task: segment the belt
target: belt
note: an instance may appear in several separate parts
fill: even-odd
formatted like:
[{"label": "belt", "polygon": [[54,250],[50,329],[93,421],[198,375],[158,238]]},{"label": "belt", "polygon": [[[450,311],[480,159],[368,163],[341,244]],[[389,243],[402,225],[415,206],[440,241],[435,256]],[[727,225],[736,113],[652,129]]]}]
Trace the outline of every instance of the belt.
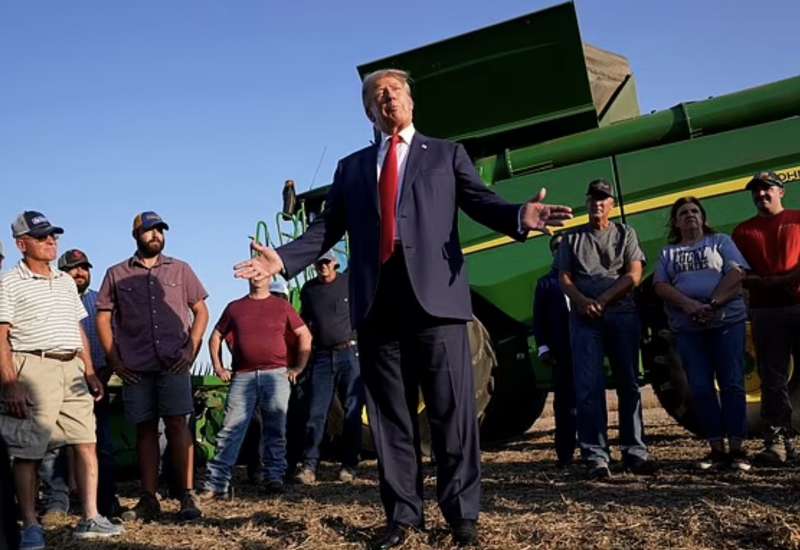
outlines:
[{"label": "belt", "polygon": [[347,341],[324,347],[319,347],[320,351],[337,351],[347,349],[356,345],[356,340],[349,340]]},{"label": "belt", "polygon": [[37,356],[43,358],[52,359],[62,361],[69,361],[73,359],[78,355],[78,351],[64,352],[56,352],[41,350],[27,350],[19,352],[21,353],[29,354]]}]

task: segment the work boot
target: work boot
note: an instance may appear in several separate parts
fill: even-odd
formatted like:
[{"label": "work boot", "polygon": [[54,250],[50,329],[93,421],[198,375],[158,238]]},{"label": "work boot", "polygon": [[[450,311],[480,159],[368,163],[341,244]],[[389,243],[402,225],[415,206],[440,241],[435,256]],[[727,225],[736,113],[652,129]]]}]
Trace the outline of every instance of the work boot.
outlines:
[{"label": "work boot", "polygon": [[144,522],[154,521],[160,516],[161,512],[160,504],[156,496],[150,493],[144,492],[133,509],[124,511],[120,516],[122,520],[129,521],[140,520]]},{"label": "work boot", "polygon": [[784,437],[781,428],[770,427],[764,441],[764,449],[756,455],[757,462],[767,465],[781,465],[785,463],[787,458],[787,454]]},{"label": "work boot", "polygon": [[191,521],[199,518],[203,515],[197,504],[196,498],[191,490],[185,490],[180,500],[180,509],[178,513],[178,518],[182,521]]},{"label": "work boot", "polygon": [[796,446],[794,434],[790,435],[784,435],[784,447],[786,455],[786,461],[791,463],[797,462],[800,457],[800,452],[799,454]]}]

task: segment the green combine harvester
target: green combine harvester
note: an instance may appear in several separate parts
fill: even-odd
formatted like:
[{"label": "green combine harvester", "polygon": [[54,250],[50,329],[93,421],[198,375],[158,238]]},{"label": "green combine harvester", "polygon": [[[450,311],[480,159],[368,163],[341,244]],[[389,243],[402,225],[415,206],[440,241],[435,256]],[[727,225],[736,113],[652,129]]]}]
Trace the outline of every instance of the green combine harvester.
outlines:
[{"label": "green combine harvester", "polygon": [[[415,125],[422,133],[463,143],[486,184],[511,202],[523,202],[546,186],[549,202],[571,205],[577,214],[565,230],[587,222],[583,195],[588,181],[602,177],[614,184],[619,200],[614,216],[637,228],[650,268],[666,240],[669,208],[677,198],[690,194],[702,199],[712,225],[726,234],[755,211],[744,185],[754,172],[773,169],[785,183],[800,181],[800,77],[793,78],[640,116],[633,74],[626,58],[582,43],[574,5],[567,3],[357,67],[361,76],[379,68],[393,67],[409,71],[414,81]],[[551,370],[539,362],[532,334],[532,301],[536,280],[548,272],[551,262],[547,236],[534,234],[523,244],[516,244],[461,215],[459,230],[470,278],[475,317],[471,330],[476,395],[484,442],[499,441],[525,432],[541,413],[553,382]],[[660,302],[651,291],[648,278],[637,293],[644,323],[640,372],[642,385],[651,383],[663,407],[687,429],[696,429],[688,387]],[[326,186],[295,195],[292,184],[284,190],[284,211],[276,213],[277,239],[270,239],[264,223],[259,224],[260,241],[279,245],[298,237],[325,206]],[[213,377],[197,378],[198,443],[209,457],[221,412],[224,390]],[[760,384],[749,345],[746,382],[749,432],[759,433]],[[796,415],[800,415],[800,382],[792,371],[790,389]],[[787,184],[786,207],[800,208],[800,191]],[[290,282],[296,299],[298,289],[312,273],[308,271]],[[369,442],[368,419],[364,415],[365,439]],[[345,261],[347,242],[343,242],[339,251]],[[337,419],[334,413],[329,428],[336,432]],[[614,388],[609,370],[608,388]]]}]

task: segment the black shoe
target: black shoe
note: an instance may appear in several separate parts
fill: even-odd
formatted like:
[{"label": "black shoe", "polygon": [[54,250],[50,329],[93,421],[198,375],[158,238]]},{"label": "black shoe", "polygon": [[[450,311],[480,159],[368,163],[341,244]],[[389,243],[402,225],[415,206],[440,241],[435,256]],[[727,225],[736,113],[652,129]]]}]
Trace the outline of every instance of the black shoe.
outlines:
[{"label": "black shoe", "polygon": [[368,546],[368,550],[384,550],[401,546],[406,540],[410,526],[398,523],[391,523],[382,534],[371,541]]},{"label": "black shoe", "polygon": [[625,470],[635,475],[653,475],[657,468],[654,462],[651,460],[644,459],[636,456],[628,456],[625,460]]},{"label": "black shoe", "polygon": [[611,474],[610,470],[608,466],[605,462],[596,462],[594,463],[589,463],[588,466],[587,476],[589,480],[605,480],[610,478]]},{"label": "black shoe", "polygon": [[456,546],[460,547],[475,546],[478,542],[477,524],[475,520],[462,519],[451,522],[451,532]]},{"label": "black shoe", "polygon": [[180,509],[178,513],[178,519],[181,521],[192,521],[198,519],[202,516],[202,513],[198,506],[195,496],[192,490],[185,490],[180,499]]}]

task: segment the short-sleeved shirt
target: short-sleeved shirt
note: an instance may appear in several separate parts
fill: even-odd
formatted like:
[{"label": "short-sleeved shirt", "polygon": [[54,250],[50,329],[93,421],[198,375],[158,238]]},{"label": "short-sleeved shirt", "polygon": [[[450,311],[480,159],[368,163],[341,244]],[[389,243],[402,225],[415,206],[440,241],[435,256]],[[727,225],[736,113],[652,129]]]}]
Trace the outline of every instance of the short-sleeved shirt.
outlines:
[{"label": "short-sleeved shirt", "polygon": [[232,370],[238,372],[289,367],[287,341],[292,341],[293,332],[305,324],[290,303],[280,298],[272,296],[262,299],[254,299],[246,296],[228,304],[215,328],[232,345]]},{"label": "short-sleeved shirt", "polygon": [[[795,269],[800,261],[800,210],[785,210],[774,216],[757,216],[746,221],[736,227],[733,233],[733,240],[749,264],[752,271],[761,276],[782,275]],[[792,289],[773,288],[762,290],[756,288],[750,289],[750,307],[777,307],[800,304],[800,285]]]},{"label": "short-sleeved shirt", "polygon": [[[661,253],[654,274],[654,282],[661,282],[669,284],[686,296],[703,303],[709,302],[714,291],[727,273],[736,268],[747,270],[749,265],[729,236],[718,233],[706,236],[696,243],[689,245],[674,244],[666,246]],[[744,299],[740,296],[730,301],[717,311],[711,322],[702,325],[694,322],[682,309],[670,303],[664,303],[671,328],[676,331],[691,330],[702,330],[708,328],[714,328],[746,319],[747,313]]]},{"label": "short-sleeved shirt", "polygon": [[328,283],[315,279],[308,281],[303,287],[301,294],[301,316],[307,323],[313,335],[315,348],[323,349],[352,340],[356,337],[351,324],[349,301],[349,290],[348,273],[338,274],[333,281]]},{"label": "short-sleeved shirt", "polygon": [[[596,299],[612,286],[622,276],[626,273],[631,262],[637,261],[646,262],[645,255],[640,246],[636,232],[630,225],[613,222],[604,230],[598,230],[586,225],[567,233],[559,248],[557,264],[560,272],[569,272],[578,290],[587,298]],[[636,311],[636,307],[631,292],[616,302],[606,307],[606,311],[611,312]]]},{"label": "short-sleeved shirt", "polygon": [[69,275],[51,268],[51,277],[42,276],[31,271],[22,259],[14,268],[0,276],[0,322],[11,326],[9,339],[12,351],[43,351],[66,352],[81,351],[83,347],[80,331],[80,321],[88,315],[80,300],[75,283]]},{"label": "short-sleeved shirt", "polygon": [[99,292],[96,304],[98,311],[110,311],[116,349],[123,363],[127,368],[138,371],[158,371],[175,363],[180,357],[182,349],[190,338],[192,316],[191,307],[208,296],[207,292],[189,265],[182,261],[161,254],[156,266],[147,269],[136,255],[109,268],[106,273]]},{"label": "short-sleeved shirt", "polygon": [[81,322],[89,343],[92,362],[95,369],[99,369],[106,366],[106,357],[98,336],[96,325],[96,317],[97,311],[96,304],[98,293],[92,289],[87,289],[79,296],[88,315]]}]

